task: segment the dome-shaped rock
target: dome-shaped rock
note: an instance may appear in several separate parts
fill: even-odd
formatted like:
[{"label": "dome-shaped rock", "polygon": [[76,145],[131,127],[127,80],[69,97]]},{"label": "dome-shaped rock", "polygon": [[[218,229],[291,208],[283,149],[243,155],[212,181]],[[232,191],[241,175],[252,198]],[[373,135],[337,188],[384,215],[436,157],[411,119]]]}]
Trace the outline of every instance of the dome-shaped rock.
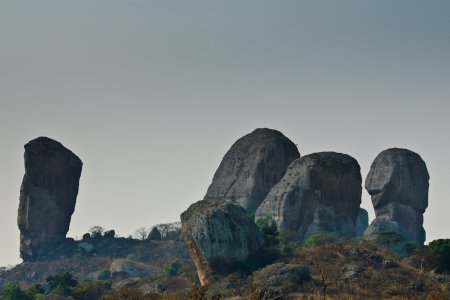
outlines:
[{"label": "dome-shaped rock", "polygon": [[355,234],[355,224],[361,201],[361,182],[360,167],[356,160],[348,155],[332,152],[321,152],[305,156],[294,161],[288,168],[283,178],[272,189],[257,210],[255,215],[255,219],[269,216],[278,228],[291,231],[296,239],[302,241],[313,235],[324,233],[335,234],[338,239],[352,238]]},{"label": "dome-shaped rock", "polygon": [[290,163],[300,156],[296,145],[286,137],[279,131],[264,128],[262,129],[257,129],[251,133],[246,135],[235,142],[231,148],[225,155],[220,165],[215,174],[206,194],[205,199],[210,198],[221,199],[238,204],[245,208],[248,212],[253,213],[266,196],[272,187],[281,179]]}]

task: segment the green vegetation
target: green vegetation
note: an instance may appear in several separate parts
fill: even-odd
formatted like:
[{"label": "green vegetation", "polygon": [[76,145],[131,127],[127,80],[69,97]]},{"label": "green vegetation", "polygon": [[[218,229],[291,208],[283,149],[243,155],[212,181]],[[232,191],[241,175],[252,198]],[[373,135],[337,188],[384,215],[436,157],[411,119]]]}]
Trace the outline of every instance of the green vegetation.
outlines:
[{"label": "green vegetation", "polygon": [[73,294],[73,292],[74,288],[78,286],[78,282],[74,279],[72,274],[67,272],[64,273],[60,275],[56,275],[47,277],[46,281],[49,285],[51,291],[64,296],[68,296]]},{"label": "green vegetation", "polygon": [[264,235],[266,240],[266,245],[269,246],[273,246],[278,244],[278,232],[276,224],[272,221],[272,217],[268,215],[264,215],[266,216],[259,218],[256,222],[257,226]]},{"label": "green vegetation", "polygon": [[407,255],[407,256],[411,256],[417,248],[417,242],[415,241],[409,241],[404,244],[404,249]]},{"label": "green vegetation", "polygon": [[303,248],[306,248],[320,246],[332,244],[337,242],[337,239],[335,235],[331,233],[320,233],[322,234],[313,235],[304,241],[303,245]]},{"label": "green vegetation", "polygon": [[171,276],[175,276],[178,275],[178,272],[181,267],[181,261],[178,259],[176,259],[172,261],[164,267],[164,271],[169,275]]},{"label": "green vegetation", "polygon": [[400,243],[404,241],[404,237],[400,234],[395,231],[380,231],[376,236],[375,241],[376,243],[385,247],[391,250],[392,250],[395,245]]},{"label": "green vegetation", "polygon": [[22,290],[17,282],[12,281],[5,284],[0,293],[0,300],[35,300],[43,298],[44,291],[40,285],[36,285],[28,289]]},{"label": "green vegetation", "polygon": [[436,257],[438,265],[439,268],[446,272],[450,272],[450,239],[439,239],[431,242],[428,246],[429,251]]}]

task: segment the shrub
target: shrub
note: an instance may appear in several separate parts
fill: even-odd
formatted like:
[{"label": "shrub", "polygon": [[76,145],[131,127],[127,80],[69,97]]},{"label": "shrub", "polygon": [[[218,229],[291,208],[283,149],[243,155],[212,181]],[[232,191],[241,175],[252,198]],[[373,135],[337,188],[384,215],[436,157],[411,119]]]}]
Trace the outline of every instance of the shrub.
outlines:
[{"label": "shrub", "polygon": [[105,228],[104,228],[100,226],[94,226],[90,228],[89,231],[91,235],[91,237],[96,238],[98,238],[102,236],[103,232],[105,232]]},{"label": "shrub", "polygon": [[58,275],[50,276],[46,278],[46,281],[49,285],[51,291],[64,296],[68,296],[72,294],[74,288],[78,286],[78,282],[74,279],[72,274],[68,272]]},{"label": "shrub", "polygon": [[266,245],[268,246],[277,245],[278,241],[277,237],[279,233],[276,224],[272,221],[272,217],[268,215],[264,215],[266,216],[259,218],[256,222],[257,226],[264,235],[266,240]]},{"label": "shrub", "polygon": [[164,267],[164,271],[170,275],[171,276],[175,276],[178,274],[178,270],[179,270],[181,266],[181,261],[178,259],[176,259],[172,261]]},{"label": "shrub", "polygon": [[407,255],[410,256],[413,254],[417,247],[417,242],[415,241],[410,241],[404,244],[404,249]]},{"label": "shrub", "polygon": [[33,299],[33,298],[26,294],[19,286],[17,282],[13,281],[5,284],[0,293],[0,299],[3,300],[29,300]]},{"label": "shrub", "polygon": [[395,231],[382,231],[378,233],[377,234],[375,240],[376,243],[385,247],[392,250],[393,246],[404,241],[404,237],[402,235]]},{"label": "shrub", "polygon": [[436,256],[439,268],[441,268],[443,272],[444,271],[450,271],[450,239],[439,239],[431,242],[428,246],[429,251]]},{"label": "shrub", "polygon": [[337,239],[335,235],[331,233],[322,233],[320,234],[314,235],[305,240],[302,246],[305,248],[319,246],[331,244],[336,243]]}]

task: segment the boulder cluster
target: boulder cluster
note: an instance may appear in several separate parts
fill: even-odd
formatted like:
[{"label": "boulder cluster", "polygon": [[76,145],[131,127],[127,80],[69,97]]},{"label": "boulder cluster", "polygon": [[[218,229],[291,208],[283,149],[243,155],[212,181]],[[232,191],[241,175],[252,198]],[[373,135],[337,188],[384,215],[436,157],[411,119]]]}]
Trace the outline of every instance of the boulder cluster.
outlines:
[{"label": "boulder cluster", "polygon": [[[428,204],[428,172],[425,164],[418,154],[408,150],[394,148],[383,151],[374,161],[365,182],[365,187],[371,196],[377,218],[369,225],[367,211],[361,208],[362,181],[359,163],[350,155],[333,152],[319,152],[300,157],[296,145],[279,131],[268,129],[257,129],[235,142],[225,155],[215,174],[204,199],[192,205],[181,215],[182,236],[197,267],[199,278],[202,285],[206,285],[212,273],[223,269],[223,265],[231,265],[237,261],[243,262],[264,245],[255,223],[262,219],[269,222],[279,230],[289,234],[291,239],[304,242],[311,237],[324,234],[331,235],[338,240],[347,240],[357,236],[367,239],[375,239],[378,233],[385,231],[395,231],[407,241],[415,241],[418,247],[424,243],[423,214]],[[253,216],[255,222],[249,222],[248,216]]]},{"label": "boulder cluster", "polygon": [[[207,285],[215,272],[228,273],[245,264],[261,251],[265,244],[264,236],[256,224],[262,219],[293,240],[304,242],[312,237],[325,234],[332,236],[337,240],[347,240],[360,235],[365,239],[375,239],[382,232],[393,231],[402,236],[405,242],[414,241],[417,246],[424,245],[425,231],[423,227],[423,215],[428,205],[429,174],[425,163],[418,154],[406,149],[392,148],[381,152],[373,162],[365,182],[365,187],[371,197],[376,216],[369,226],[367,211],[361,208],[362,181],[359,163],[350,155],[333,152],[322,152],[301,156],[296,145],[279,131],[264,128],[255,130],[236,141],[225,155],[216,172],[203,200],[193,203],[181,216],[181,223],[162,224],[155,226],[149,236],[151,240],[182,238],[196,266],[201,285]],[[75,206],[82,166],[81,159],[58,142],[45,137],[40,137],[25,144],[25,173],[20,191],[18,215],[18,224],[20,231],[20,253],[25,262],[42,258],[65,241]],[[287,265],[286,270],[301,275],[303,271]]]}]

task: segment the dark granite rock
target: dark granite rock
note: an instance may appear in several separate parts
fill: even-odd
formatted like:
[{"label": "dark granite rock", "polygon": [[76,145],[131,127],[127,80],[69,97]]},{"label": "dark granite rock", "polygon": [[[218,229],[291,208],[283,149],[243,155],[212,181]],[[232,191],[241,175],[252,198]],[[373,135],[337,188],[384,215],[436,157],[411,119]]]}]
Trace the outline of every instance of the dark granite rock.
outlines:
[{"label": "dark granite rock", "polygon": [[356,233],[356,236],[361,237],[362,237],[369,224],[368,212],[365,209],[361,208],[360,208],[357,216],[355,229]]},{"label": "dark granite rock", "polygon": [[230,270],[232,273],[234,267],[243,262],[258,251],[263,246],[264,240],[262,234],[252,220],[248,218],[246,212],[242,207],[219,200],[207,199],[192,204],[186,211],[181,214],[182,230],[182,237],[196,266],[201,285],[207,285],[214,272],[225,274]]},{"label": "dark granite rock", "polygon": [[18,213],[18,226],[20,230],[20,249],[21,257],[26,261],[35,259],[45,255],[52,249],[65,240],[75,206],[82,166],[81,160],[74,154],[58,142],[45,137],[40,137],[25,144],[25,173],[20,191],[20,199]]},{"label": "dark granite rock", "polygon": [[232,203],[238,204],[245,208],[248,212],[253,213],[266,196],[272,187],[281,179],[290,163],[300,156],[295,144],[278,131],[264,128],[265,129],[257,129],[251,133],[246,135],[235,142],[231,148],[225,155],[220,165],[215,174],[212,182],[208,189],[205,198],[222,199]]},{"label": "dark granite rock", "polygon": [[379,232],[391,230],[400,233],[405,239],[405,241],[416,241],[418,246],[423,246],[425,239],[425,232],[423,228],[423,214],[428,205],[428,201],[429,175],[425,163],[418,154],[406,149],[394,148],[390,148],[380,153],[373,162],[370,170],[365,182],[365,187],[371,196],[372,201],[376,214],[376,218],[367,229],[364,234],[364,238],[369,239],[374,239]]},{"label": "dark granite rock", "polygon": [[255,216],[256,220],[263,217],[269,216],[279,229],[290,230],[294,235],[295,239],[302,241],[313,235],[334,233],[338,239],[347,239],[355,236],[355,224],[361,201],[361,178],[359,165],[355,159],[347,155],[333,152],[322,152],[308,155],[294,161],[288,168],[283,178],[272,189],[257,210]]}]

